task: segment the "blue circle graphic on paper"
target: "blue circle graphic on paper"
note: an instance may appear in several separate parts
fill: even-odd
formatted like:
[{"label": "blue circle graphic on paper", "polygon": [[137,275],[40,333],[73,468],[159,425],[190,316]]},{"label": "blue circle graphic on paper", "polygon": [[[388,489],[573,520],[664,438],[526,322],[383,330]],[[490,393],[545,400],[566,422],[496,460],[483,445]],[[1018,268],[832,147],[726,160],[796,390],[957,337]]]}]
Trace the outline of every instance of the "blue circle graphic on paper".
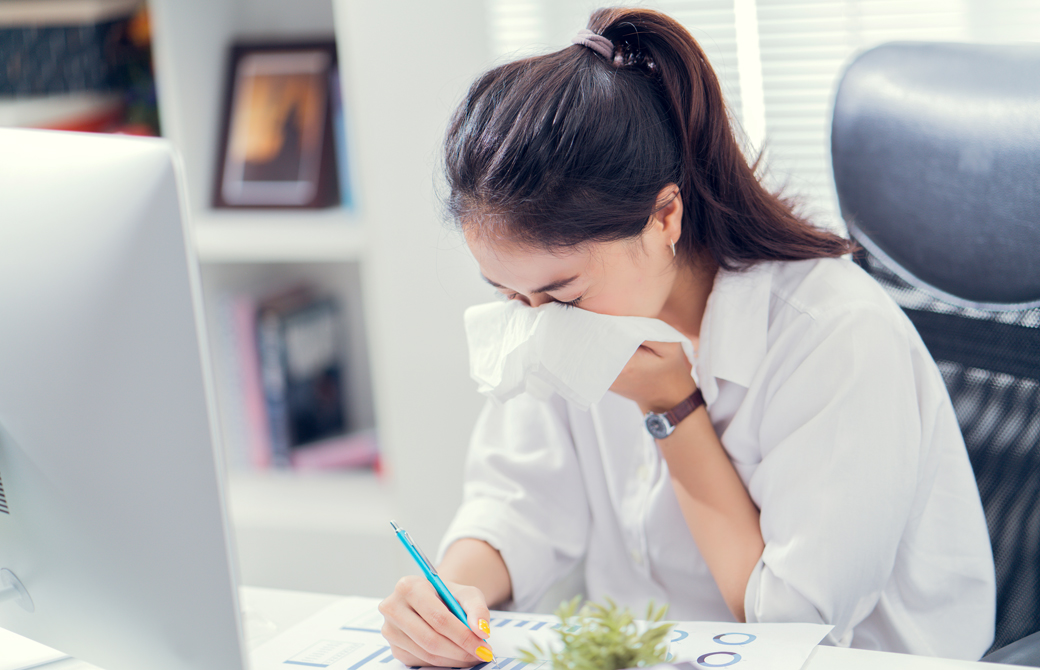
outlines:
[{"label": "blue circle graphic on paper", "polygon": [[[697,658],[697,664],[709,668],[718,668],[733,665],[741,660],[741,656],[734,652],[720,651],[704,654]],[[728,657],[725,662],[708,662],[714,657]]]},{"label": "blue circle graphic on paper", "polygon": [[[747,633],[724,633],[715,636],[713,640],[720,644],[732,646],[738,646],[748,644],[756,639],[755,635]],[[747,638],[739,641],[727,641],[722,638],[727,638],[732,636],[738,636],[742,638]]]}]

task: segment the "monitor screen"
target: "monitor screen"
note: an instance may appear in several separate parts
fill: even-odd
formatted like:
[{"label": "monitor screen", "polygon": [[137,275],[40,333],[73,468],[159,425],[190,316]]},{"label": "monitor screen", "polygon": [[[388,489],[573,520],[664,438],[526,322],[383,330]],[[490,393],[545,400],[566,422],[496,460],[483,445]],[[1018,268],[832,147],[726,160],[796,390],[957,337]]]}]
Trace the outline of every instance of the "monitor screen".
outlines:
[{"label": "monitor screen", "polygon": [[0,129],[0,569],[8,598],[0,603],[0,626],[109,670],[225,670],[243,667],[240,624],[222,487],[212,384],[205,349],[198,270],[184,224],[176,158],[163,140],[41,131]]}]

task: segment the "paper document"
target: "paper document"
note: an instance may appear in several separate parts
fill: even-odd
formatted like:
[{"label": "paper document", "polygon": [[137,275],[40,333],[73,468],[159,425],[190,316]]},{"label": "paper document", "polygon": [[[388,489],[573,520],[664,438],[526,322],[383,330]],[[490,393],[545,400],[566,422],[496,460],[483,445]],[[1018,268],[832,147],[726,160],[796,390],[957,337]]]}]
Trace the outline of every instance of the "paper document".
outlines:
[{"label": "paper document", "polygon": [[[342,599],[255,649],[251,654],[251,670],[301,670],[305,668],[331,668],[335,670],[404,670],[407,666],[395,659],[381,633],[383,618],[377,609],[379,599],[351,597]],[[694,622],[677,622],[670,635],[670,661],[689,661],[699,668],[733,667],[737,670],[797,670],[802,667],[812,650],[832,627],[816,624],[749,624]],[[517,660],[519,649],[531,649],[534,641],[544,648],[558,645],[559,620],[555,616],[492,611],[489,641],[499,663],[482,663],[473,667],[478,670],[549,670],[548,661],[529,665]]]},{"label": "paper document", "polygon": [[68,657],[67,655],[4,629],[0,628],[0,670],[23,670]]}]

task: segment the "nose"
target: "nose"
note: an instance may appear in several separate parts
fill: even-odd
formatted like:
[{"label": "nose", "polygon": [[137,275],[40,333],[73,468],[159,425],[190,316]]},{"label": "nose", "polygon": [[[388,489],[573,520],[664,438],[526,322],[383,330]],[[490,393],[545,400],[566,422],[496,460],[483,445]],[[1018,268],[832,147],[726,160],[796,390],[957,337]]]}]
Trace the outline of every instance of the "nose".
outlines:
[{"label": "nose", "polygon": [[533,307],[537,307],[544,304],[554,302],[554,299],[547,295],[541,294],[536,294],[528,298],[529,304]]}]

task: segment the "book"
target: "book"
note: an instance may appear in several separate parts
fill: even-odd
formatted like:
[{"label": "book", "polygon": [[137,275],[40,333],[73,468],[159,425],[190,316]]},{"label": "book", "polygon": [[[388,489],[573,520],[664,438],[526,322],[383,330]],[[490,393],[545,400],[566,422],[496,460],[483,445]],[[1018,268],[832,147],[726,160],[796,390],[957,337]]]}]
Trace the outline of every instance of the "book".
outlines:
[{"label": "book", "polygon": [[371,467],[379,471],[379,449],[374,430],[365,430],[327,439],[311,444],[299,446],[291,451],[290,460],[294,470],[305,470]]},{"label": "book", "polygon": [[245,460],[255,468],[262,469],[270,467],[272,458],[271,436],[260,367],[257,338],[257,301],[252,295],[242,295],[235,299],[231,309],[234,328],[234,347],[238,354],[238,385],[233,391],[239,396]]},{"label": "book", "polygon": [[330,72],[330,83],[329,87],[330,99],[330,109],[332,117],[340,201],[342,207],[348,209],[356,209],[356,203],[354,190],[352,186],[352,175],[350,151],[349,127],[349,120],[344,102],[339,69],[337,65]]},{"label": "book", "polygon": [[[275,467],[319,468],[368,466],[376,463],[378,451],[373,434],[351,434],[344,395],[346,366],[341,357],[341,311],[336,299],[307,287],[297,287],[288,291],[262,300],[257,304],[255,321],[257,373],[267,420],[267,440],[270,456],[268,463]],[[254,414],[259,409],[246,400],[247,411]]]},{"label": "book", "polygon": [[47,2],[36,0],[7,0],[0,4],[0,28],[27,26],[63,26],[93,24],[124,17],[133,14],[142,4],[141,0],[51,0]]},{"label": "book", "polygon": [[159,124],[155,85],[152,69],[150,20],[146,5],[138,0],[96,0],[75,2],[67,0],[46,2],[0,1],[0,61],[6,65],[0,69],[0,117],[5,125],[88,132],[159,135]]}]

